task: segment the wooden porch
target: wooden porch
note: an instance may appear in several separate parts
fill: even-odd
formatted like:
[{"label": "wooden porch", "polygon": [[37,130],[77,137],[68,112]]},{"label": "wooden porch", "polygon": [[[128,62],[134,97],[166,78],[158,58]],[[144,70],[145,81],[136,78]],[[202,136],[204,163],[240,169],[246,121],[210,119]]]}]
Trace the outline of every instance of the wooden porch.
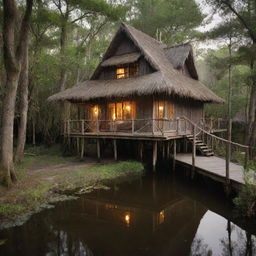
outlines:
[{"label": "wooden porch", "polygon": [[[183,118],[169,119],[162,118],[160,119],[141,119],[119,120],[69,120],[65,121],[64,126],[64,136],[76,137],[107,138],[141,139],[158,140],[166,140],[184,137],[193,133],[193,125],[189,122],[187,118]],[[211,133],[222,132],[226,131],[226,122],[222,119],[204,118],[196,125]]]}]

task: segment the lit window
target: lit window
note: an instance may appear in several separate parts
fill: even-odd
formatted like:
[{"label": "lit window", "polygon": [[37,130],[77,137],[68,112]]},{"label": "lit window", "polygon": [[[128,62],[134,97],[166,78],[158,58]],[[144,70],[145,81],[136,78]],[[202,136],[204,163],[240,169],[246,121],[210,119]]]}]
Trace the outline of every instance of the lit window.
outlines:
[{"label": "lit window", "polygon": [[122,107],[122,103],[116,103],[116,119],[118,120],[122,120],[123,118]]},{"label": "lit window", "polygon": [[123,105],[123,116],[125,120],[130,119],[132,119],[133,115],[133,111],[134,109],[131,102],[124,102]]},{"label": "lit window", "polygon": [[92,120],[97,120],[99,115],[99,106],[97,105],[95,105],[91,107],[91,114]]},{"label": "lit window", "polygon": [[115,107],[115,103],[110,103],[109,105],[108,103],[108,107],[109,119],[111,120],[115,120],[116,118]]},{"label": "lit window", "polygon": [[169,118],[174,118],[174,104],[170,103],[169,104]]},{"label": "lit window", "polygon": [[118,67],[116,70],[116,78],[119,79],[125,78],[129,77],[129,68],[127,67]]},{"label": "lit window", "polygon": [[125,101],[127,102],[122,102],[112,103],[108,104],[108,116],[110,120],[128,120],[134,118],[135,112],[135,107],[134,102],[133,102]]},{"label": "lit window", "polygon": [[158,104],[158,118],[164,118],[165,112],[165,106],[164,108],[165,102],[164,101],[160,101]]},{"label": "lit window", "polygon": [[138,75],[138,63],[132,63],[130,64],[129,64],[125,66],[121,67],[117,67],[116,72],[116,78],[118,79],[132,77]]}]

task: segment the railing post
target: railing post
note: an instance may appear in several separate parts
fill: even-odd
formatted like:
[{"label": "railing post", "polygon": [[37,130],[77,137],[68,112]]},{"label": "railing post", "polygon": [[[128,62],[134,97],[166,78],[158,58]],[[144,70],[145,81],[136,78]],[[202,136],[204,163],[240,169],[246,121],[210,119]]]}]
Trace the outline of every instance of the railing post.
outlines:
[{"label": "railing post", "polygon": [[249,147],[247,147],[245,152],[244,167],[245,170],[248,170],[248,166],[249,156]]},{"label": "railing post", "polygon": [[191,178],[195,177],[194,176],[195,170],[195,166],[196,150],[196,130],[194,124],[193,126],[193,138],[192,153],[192,169]]},{"label": "railing post", "polygon": [[70,120],[67,120],[67,126],[68,132],[67,130],[69,136],[70,134]]},{"label": "railing post", "polygon": [[178,116],[177,121],[177,135],[179,135],[180,125],[180,118]]},{"label": "railing post", "polygon": [[132,119],[132,134],[134,134],[134,119]]},{"label": "railing post", "polygon": [[210,121],[210,134],[212,132],[213,128],[213,118],[211,116]]},{"label": "railing post", "polygon": [[229,140],[226,144],[226,185],[228,186],[230,182],[230,167],[231,151],[231,144]]},{"label": "railing post", "polygon": [[80,120],[82,121],[81,130],[82,128],[82,133],[84,136],[84,120]]},{"label": "railing post", "polygon": [[218,118],[218,127],[217,127],[219,131],[220,127],[220,118]]}]

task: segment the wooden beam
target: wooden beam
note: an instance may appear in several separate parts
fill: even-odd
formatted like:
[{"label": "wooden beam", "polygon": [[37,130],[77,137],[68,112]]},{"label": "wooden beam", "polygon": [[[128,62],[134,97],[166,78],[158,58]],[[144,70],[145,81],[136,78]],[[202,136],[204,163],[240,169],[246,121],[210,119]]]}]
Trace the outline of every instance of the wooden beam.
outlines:
[{"label": "wooden beam", "polygon": [[113,145],[114,157],[115,161],[117,161],[117,142],[115,138],[113,141]]},{"label": "wooden beam", "polygon": [[97,157],[99,163],[101,159],[100,145],[100,139],[97,139]]},{"label": "wooden beam", "polygon": [[196,130],[194,125],[193,128],[193,137],[192,152],[192,167],[191,178],[193,178],[195,173],[195,168],[196,152]]},{"label": "wooden beam", "polygon": [[176,160],[177,149],[176,146],[176,139],[174,139],[173,144],[173,170],[175,170]]},{"label": "wooden beam", "polygon": [[153,170],[155,173],[156,169],[157,155],[157,141],[153,141]]},{"label": "wooden beam", "polygon": [[166,154],[168,156],[166,156],[168,160],[170,157],[170,143],[171,142],[167,141],[167,150]]},{"label": "wooden beam", "polygon": [[139,142],[138,146],[139,148],[139,156],[141,161],[143,161],[143,145],[144,147],[143,142]]},{"label": "wooden beam", "polygon": [[81,138],[81,152],[80,159],[83,159],[84,155],[84,149],[85,139],[83,138]]}]

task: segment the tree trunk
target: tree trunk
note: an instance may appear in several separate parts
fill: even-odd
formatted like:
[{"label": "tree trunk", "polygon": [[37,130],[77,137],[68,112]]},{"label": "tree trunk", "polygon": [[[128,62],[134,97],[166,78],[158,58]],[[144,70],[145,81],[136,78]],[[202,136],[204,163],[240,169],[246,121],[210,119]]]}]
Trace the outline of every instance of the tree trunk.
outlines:
[{"label": "tree trunk", "polygon": [[24,57],[22,62],[22,66],[23,70],[21,71],[20,78],[20,84],[19,84],[21,100],[20,98],[20,121],[19,125],[18,132],[17,146],[15,156],[15,162],[20,162],[23,156],[26,139],[27,122],[28,106],[28,66],[29,68],[28,59],[28,45],[25,50]]},{"label": "tree trunk", "polygon": [[254,130],[253,128],[255,120],[256,104],[256,80],[254,74],[254,64],[252,61],[251,65],[252,81],[250,97],[249,110],[248,118],[249,116],[249,118],[247,126],[246,137],[246,144],[252,146],[254,146],[253,136],[254,138],[253,130]]},{"label": "tree trunk", "polygon": [[7,79],[6,86],[7,90],[6,95],[4,100],[3,109],[2,123],[1,138],[2,138],[1,143],[1,164],[0,169],[2,173],[1,181],[4,185],[8,186],[17,179],[14,169],[13,162],[13,130],[14,118],[15,102],[18,83],[19,75],[18,71],[14,73],[7,73]]},{"label": "tree trunk", "polygon": [[[14,181],[16,181],[16,175],[14,170],[13,157],[13,133],[14,117],[16,97],[21,65],[21,61],[28,43],[29,23],[32,10],[33,0],[26,0],[26,8],[20,28],[21,29],[17,32],[16,24],[18,17],[18,12],[15,0],[3,0],[3,39],[4,45],[3,49],[4,55],[4,61],[7,79],[6,84],[6,91],[3,103],[3,108],[1,136],[0,152],[0,178],[3,183],[8,186]],[[15,31],[17,34],[18,40],[15,39]]]},{"label": "tree trunk", "polygon": [[60,55],[61,65],[60,78],[60,91],[66,90],[65,89],[65,85],[67,76],[65,64],[65,58],[67,43],[67,21],[68,17],[66,14],[63,20],[61,28],[60,45]]}]

